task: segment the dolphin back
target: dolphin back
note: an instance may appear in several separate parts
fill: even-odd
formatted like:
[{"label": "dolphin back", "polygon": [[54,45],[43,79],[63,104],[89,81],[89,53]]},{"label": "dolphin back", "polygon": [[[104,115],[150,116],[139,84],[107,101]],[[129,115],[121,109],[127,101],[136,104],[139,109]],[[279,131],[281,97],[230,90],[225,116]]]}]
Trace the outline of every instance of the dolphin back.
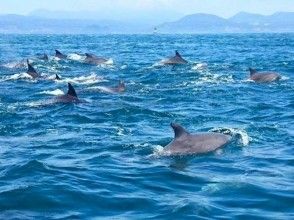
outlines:
[{"label": "dolphin back", "polygon": [[166,151],[173,155],[199,154],[202,154],[211,152],[226,145],[232,138],[231,136],[218,133],[215,133],[209,132],[207,133],[189,134],[189,135],[179,138],[175,139],[166,146],[165,151]]},{"label": "dolphin back", "polygon": [[27,64],[28,68],[27,71],[27,75],[28,73],[31,77],[36,78],[40,76],[32,65],[30,64],[28,58],[27,60]]}]

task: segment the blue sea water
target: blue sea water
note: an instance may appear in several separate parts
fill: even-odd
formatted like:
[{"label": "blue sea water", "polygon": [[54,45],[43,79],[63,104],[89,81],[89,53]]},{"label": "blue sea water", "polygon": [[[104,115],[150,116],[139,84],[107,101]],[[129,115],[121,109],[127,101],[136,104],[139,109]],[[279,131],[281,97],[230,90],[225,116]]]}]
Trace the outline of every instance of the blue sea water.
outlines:
[{"label": "blue sea water", "polygon": [[[126,219],[219,219],[223,218],[246,219],[294,219],[294,213],[294,76],[294,34],[228,34],[224,35],[26,35],[0,35],[0,219],[95,219],[99,218]],[[191,132],[228,130],[236,136],[235,140],[223,149],[210,154],[178,157],[163,155],[161,150],[174,138],[170,122],[180,123]],[[283,76],[281,81],[267,84],[259,84],[248,80],[248,67],[279,72]],[[87,102],[76,104],[50,104],[55,97],[67,91],[67,82],[71,82],[76,89],[78,96]],[[158,61],[173,54],[176,48],[191,64],[174,68],[157,66]],[[110,59],[107,65],[96,66],[84,64],[81,53],[90,52]],[[126,92],[121,94],[107,94],[98,90],[103,86],[115,86],[120,79],[125,80],[127,87]],[[26,75],[25,58],[29,58],[33,65],[47,79],[33,80]],[[68,55],[68,60],[58,60],[53,57],[56,48]],[[36,59],[38,53],[49,53],[49,63]],[[52,80],[57,72],[62,77],[61,81]]]}]

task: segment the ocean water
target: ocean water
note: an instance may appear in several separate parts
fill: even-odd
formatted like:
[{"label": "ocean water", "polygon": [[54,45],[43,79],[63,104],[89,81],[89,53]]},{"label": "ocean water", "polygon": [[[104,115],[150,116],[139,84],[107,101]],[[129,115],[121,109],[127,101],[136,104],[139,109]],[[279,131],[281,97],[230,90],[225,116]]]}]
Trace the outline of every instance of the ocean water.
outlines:
[{"label": "ocean water", "polygon": [[[294,76],[294,34],[233,34],[229,35],[22,35],[0,35],[0,219],[190,219],[219,219],[223,218],[246,219],[294,219],[294,213]],[[180,123],[191,132],[208,131],[220,132],[227,131],[234,135],[234,140],[224,148],[210,154],[175,157],[162,154],[164,146],[174,138],[170,122]],[[259,84],[248,80],[248,67],[279,72],[283,76],[281,81],[268,84]],[[67,82],[71,82],[75,88],[79,97],[87,102],[76,104],[51,104],[55,97],[66,92]],[[159,61],[174,54],[176,48],[190,64],[174,68],[157,66]],[[89,52],[108,58],[109,64],[98,66],[84,64],[82,54]],[[125,80],[127,87],[125,94],[106,94],[98,88],[115,85],[121,79]],[[25,63],[27,57],[45,79],[33,80],[27,76]],[[68,60],[58,60],[53,57],[56,48],[68,55]],[[36,54],[49,54],[49,63],[36,59]],[[62,77],[61,81],[52,80],[57,72]]]}]

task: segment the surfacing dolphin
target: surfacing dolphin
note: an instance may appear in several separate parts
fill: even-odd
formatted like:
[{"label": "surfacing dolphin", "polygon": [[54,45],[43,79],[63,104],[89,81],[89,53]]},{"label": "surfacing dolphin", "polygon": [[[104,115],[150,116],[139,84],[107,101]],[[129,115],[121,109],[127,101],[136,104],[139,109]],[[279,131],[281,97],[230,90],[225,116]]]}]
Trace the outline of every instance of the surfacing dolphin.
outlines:
[{"label": "surfacing dolphin", "polygon": [[39,72],[38,74],[34,67],[30,64],[28,59],[27,58],[27,63],[28,69],[27,70],[27,74],[29,74],[33,79],[37,78],[41,77],[40,76]]},{"label": "surfacing dolphin", "polygon": [[103,64],[107,62],[108,60],[104,58],[100,57],[97,57],[97,56],[93,54],[85,53],[86,57],[84,61],[85,63],[97,65]]},{"label": "surfacing dolphin", "polygon": [[182,58],[182,57],[178,51],[175,51],[175,56],[165,59],[161,61],[160,62],[161,65],[177,65],[186,64],[189,62]]},{"label": "surfacing dolphin", "polygon": [[68,57],[66,55],[62,54],[59,50],[55,50],[55,57],[59,58],[60,59],[65,59]]},{"label": "surfacing dolphin", "polygon": [[61,80],[60,76],[57,74],[55,74],[55,80]]},{"label": "surfacing dolphin", "polygon": [[174,139],[164,148],[164,152],[168,153],[170,155],[182,155],[197,154],[201,154],[211,152],[225,145],[230,142],[232,138],[231,136],[219,133],[215,133],[211,132],[191,134],[184,129],[181,125],[174,123],[170,124],[174,131]]},{"label": "surfacing dolphin", "polygon": [[252,68],[249,68],[250,74],[250,79],[256,82],[271,82],[280,80],[281,78],[280,74],[279,74],[276,72],[259,72],[256,70]]},{"label": "surfacing dolphin", "polygon": [[117,93],[121,93],[125,91],[126,90],[126,86],[124,81],[122,80],[120,80],[117,86],[113,87],[111,87],[99,86],[98,89],[103,92],[108,93],[114,94]]},{"label": "surfacing dolphin", "polygon": [[48,55],[44,53],[45,54],[38,54],[38,59],[45,61],[49,61]]},{"label": "surfacing dolphin", "polygon": [[69,82],[68,84],[68,90],[67,94],[63,95],[61,95],[55,98],[54,102],[57,103],[78,103],[82,102],[77,96],[75,89],[73,87]]}]

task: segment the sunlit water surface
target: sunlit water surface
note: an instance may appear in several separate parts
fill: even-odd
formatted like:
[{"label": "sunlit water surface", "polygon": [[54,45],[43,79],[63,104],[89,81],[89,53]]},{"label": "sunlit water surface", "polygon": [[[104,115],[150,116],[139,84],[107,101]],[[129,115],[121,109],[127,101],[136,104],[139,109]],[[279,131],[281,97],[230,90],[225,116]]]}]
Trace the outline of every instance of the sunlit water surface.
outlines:
[{"label": "sunlit water surface", "polygon": [[[237,34],[232,35],[107,35],[97,36],[75,35],[0,35],[0,218],[30,219],[43,217],[49,219],[77,219],[101,217],[142,219],[221,218],[228,217],[242,219],[293,219],[294,189],[293,157],[294,127],[294,79],[294,34]],[[180,123],[190,131],[228,131],[235,136],[235,140],[223,149],[210,154],[193,156],[175,157],[162,155],[163,147],[173,139],[173,132],[169,125],[171,121]],[[258,84],[248,80],[248,67],[280,72],[283,77],[279,83]],[[87,102],[77,104],[51,104],[56,96],[66,93],[68,81],[75,87],[79,97]],[[173,54],[176,48],[190,63],[182,67],[158,67],[158,61]],[[84,52],[90,52],[109,59],[108,64],[99,66],[83,64]],[[126,81],[127,91],[121,94],[107,94],[98,90],[103,86],[115,86],[121,78]],[[34,81],[26,75],[25,58],[29,58],[33,65],[46,79]],[[54,49],[58,49],[68,55],[67,61],[54,59]],[[50,55],[49,62],[38,60],[36,55],[44,52]],[[61,81],[52,80],[57,72],[62,77]]]}]

